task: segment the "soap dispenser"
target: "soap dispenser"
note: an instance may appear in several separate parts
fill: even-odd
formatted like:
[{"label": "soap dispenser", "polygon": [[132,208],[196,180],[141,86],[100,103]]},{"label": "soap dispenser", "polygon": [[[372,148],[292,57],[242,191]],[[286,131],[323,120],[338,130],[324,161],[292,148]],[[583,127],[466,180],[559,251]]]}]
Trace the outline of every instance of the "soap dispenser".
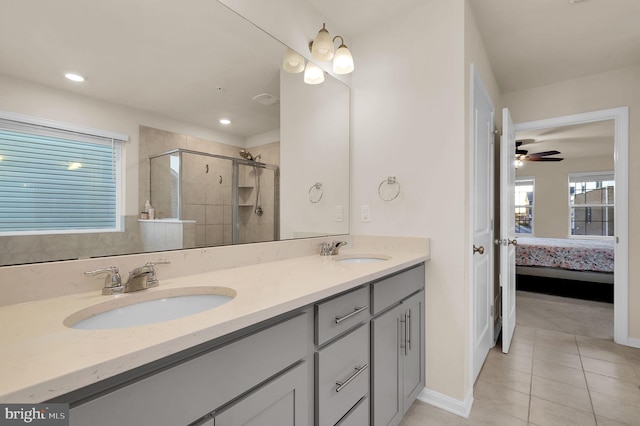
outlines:
[{"label": "soap dispenser", "polygon": [[155,218],[155,211],[153,207],[151,205],[148,199],[145,204],[145,210],[148,214],[149,221],[150,220],[154,220]]}]

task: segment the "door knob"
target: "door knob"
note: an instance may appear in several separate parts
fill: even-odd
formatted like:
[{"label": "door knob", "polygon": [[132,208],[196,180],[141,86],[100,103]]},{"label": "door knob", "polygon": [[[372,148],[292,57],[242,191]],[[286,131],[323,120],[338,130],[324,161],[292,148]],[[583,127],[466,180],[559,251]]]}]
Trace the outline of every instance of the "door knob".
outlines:
[{"label": "door knob", "polygon": [[477,247],[474,244],[473,249],[473,254],[478,253],[481,255],[484,254],[485,249],[484,248],[483,246]]},{"label": "door knob", "polygon": [[508,240],[508,244],[511,245],[512,245],[516,246],[517,244],[517,240],[515,239],[511,240]]}]

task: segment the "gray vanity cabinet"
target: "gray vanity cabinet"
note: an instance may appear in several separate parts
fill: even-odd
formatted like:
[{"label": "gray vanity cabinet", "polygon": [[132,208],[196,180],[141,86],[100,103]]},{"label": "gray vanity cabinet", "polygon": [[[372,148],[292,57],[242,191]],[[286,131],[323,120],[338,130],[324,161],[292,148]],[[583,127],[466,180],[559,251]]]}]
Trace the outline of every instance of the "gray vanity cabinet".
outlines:
[{"label": "gray vanity cabinet", "polygon": [[260,426],[267,425],[290,426],[305,426],[308,422],[309,399],[307,380],[308,376],[306,366],[302,363],[280,376],[270,381],[270,382],[214,416],[213,426]]},{"label": "gray vanity cabinet", "polygon": [[[371,322],[371,375],[372,425],[377,426],[397,425],[424,386],[424,267],[421,266],[372,284],[373,307],[378,310]],[[383,303],[376,304],[375,299],[386,301],[386,311]],[[391,296],[396,295],[395,302]]]},{"label": "gray vanity cabinet", "polygon": [[[312,316],[309,310],[290,314],[287,318],[251,331],[239,334],[212,350],[196,356],[187,354],[185,359],[176,361],[173,366],[155,371],[143,378],[125,386],[106,390],[102,395],[70,410],[70,426],[102,426],[125,425],[148,426],[179,426],[201,424],[210,425],[213,417],[220,413],[222,424],[244,424],[235,421],[237,413],[254,413],[256,419],[269,418],[275,414],[268,409],[269,401],[296,413],[289,420],[304,419],[290,424],[307,425],[311,417],[309,395],[310,390],[311,364],[308,354],[308,345],[312,338]],[[249,418],[246,424],[252,424]],[[127,383],[127,376],[122,381]],[[260,422],[255,424],[271,424]]]}]

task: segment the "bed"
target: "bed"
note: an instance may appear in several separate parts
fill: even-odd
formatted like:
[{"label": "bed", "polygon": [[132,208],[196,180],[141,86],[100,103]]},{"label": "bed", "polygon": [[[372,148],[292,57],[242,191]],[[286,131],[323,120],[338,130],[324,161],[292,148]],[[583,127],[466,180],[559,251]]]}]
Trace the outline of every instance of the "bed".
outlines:
[{"label": "bed", "polygon": [[534,291],[588,299],[592,300],[613,301],[614,263],[614,239],[570,239],[518,237],[516,249],[516,269],[518,288],[527,291]]}]

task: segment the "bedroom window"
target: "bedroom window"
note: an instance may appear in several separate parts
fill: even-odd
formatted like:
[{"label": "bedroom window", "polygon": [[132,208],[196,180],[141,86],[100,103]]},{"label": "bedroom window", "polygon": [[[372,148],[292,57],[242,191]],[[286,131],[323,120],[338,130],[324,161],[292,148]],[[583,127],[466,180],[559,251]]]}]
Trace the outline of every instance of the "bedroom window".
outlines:
[{"label": "bedroom window", "polygon": [[128,136],[0,111],[0,215],[0,235],[53,234],[122,231],[120,186],[121,174],[120,158],[121,144]]},{"label": "bedroom window", "polygon": [[535,179],[532,177],[517,177],[515,183],[515,232],[518,234],[533,234],[533,224],[534,190]]},{"label": "bedroom window", "polygon": [[614,236],[614,205],[615,185],[613,172],[603,172],[605,173],[569,174],[570,231],[572,236]]}]

